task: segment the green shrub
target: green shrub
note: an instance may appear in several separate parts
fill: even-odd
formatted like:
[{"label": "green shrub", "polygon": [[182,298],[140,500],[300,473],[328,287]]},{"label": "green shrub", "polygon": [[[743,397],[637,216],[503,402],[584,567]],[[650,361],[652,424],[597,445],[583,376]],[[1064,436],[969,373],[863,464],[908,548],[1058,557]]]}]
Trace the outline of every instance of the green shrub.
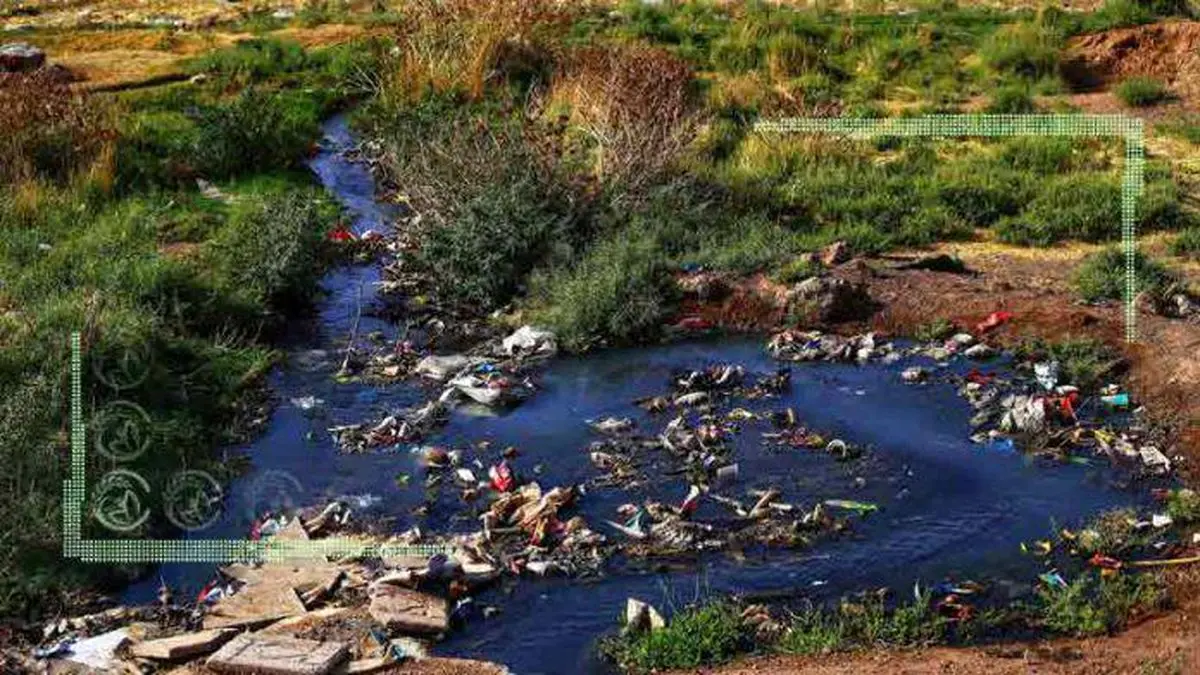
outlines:
[{"label": "green shrub", "polygon": [[687,609],[675,614],[665,628],[636,633],[609,641],[604,647],[604,652],[624,668],[634,672],[646,672],[673,669],[690,669],[724,663],[748,648],[749,642],[736,607],[723,601]]},{"label": "green shrub", "polygon": [[324,236],[332,227],[329,207],[323,208],[314,191],[269,196],[259,200],[246,199],[237,203],[228,223],[213,241],[210,253],[211,262],[227,280],[229,292],[247,297],[276,309],[289,309],[305,303],[312,295],[321,272],[320,250]]},{"label": "green shrub", "polygon": [[1127,105],[1137,107],[1143,107],[1153,105],[1163,101],[1170,97],[1170,92],[1164,83],[1154,78],[1138,76],[1126,79],[1119,83],[1114,90],[1115,94]]},{"label": "green shrub", "polygon": [[781,267],[773,277],[777,282],[787,284],[794,284],[810,277],[819,275],[823,270],[822,264],[811,255],[803,255],[790,261]]},{"label": "green shrub", "polygon": [[188,164],[188,158],[199,143],[200,131],[195,122],[181,112],[150,111],[128,115],[118,140],[116,166],[118,188],[123,192],[157,186],[171,187],[183,184],[193,169]]},{"label": "green shrub", "polygon": [[[1126,257],[1124,252],[1116,248],[1110,248],[1086,258],[1076,273],[1075,281],[1077,289],[1085,301],[1092,302],[1107,300],[1119,300],[1125,297],[1126,281]],[[1147,292],[1154,293],[1161,291],[1176,281],[1177,276],[1160,263],[1147,257],[1139,251],[1135,257],[1135,293]]]},{"label": "green shrub", "polygon": [[626,232],[622,235],[599,242],[575,265],[535,279],[535,296],[544,302],[543,318],[554,328],[570,349],[583,350],[600,340],[615,344],[625,344],[656,337],[673,309],[677,291],[669,266],[663,256],[659,245],[647,236]]},{"label": "green shrub", "polygon": [[320,134],[318,105],[302,92],[290,91],[268,92],[248,87],[229,103],[205,109],[198,120],[199,134],[189,158],[198,172],[211,179],[224,179],[250,172],[270,171],[299,166]]},{"label": "green shrub", "polygon": [[1174,255],[1182,257],[1200,258],[1200,227],[1191,227],[1180,232],[1176,238],[1172,241],[1171,247],[1171,251]]}]

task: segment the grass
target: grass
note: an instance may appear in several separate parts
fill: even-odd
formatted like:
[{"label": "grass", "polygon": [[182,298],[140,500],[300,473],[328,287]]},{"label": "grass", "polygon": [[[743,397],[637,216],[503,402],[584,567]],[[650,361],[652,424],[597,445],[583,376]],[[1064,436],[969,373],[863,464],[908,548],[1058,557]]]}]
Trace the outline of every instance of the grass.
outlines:
[{"label": "grass", "polygon": [[938,615],[933,609],[930,595],[926,592],[910,602],[889,607],[880,596],[871,593],[852,600],[843,600],[835,609],[830,609],[809,605],[793,615],[789,627],[776,646],[777,650],[787,654],[816,655],[862,648],[889,647],[919,647],[947,642],[951,634],[951,621]]},{"label": "grass", "polygon": [[[0,530],[6,533],[0,564],[0,615],[34,618],[57,613],[71,593],[127,580],[135,570],[127,566],[83,566],[61,559],[61,491],[66,443],[68,334],[82,331],[87,362],[143,349],[152,364],[144,382],[119,394],[148,413],[152,441],[172,452],[148,453],[128,466],[154,484],[165,482],[182,461],[227,480],[238,470],[235,462],[214,462],[213,448],[243,442],[257,397],[255,384],[274,360],[271,338],[287,317],[306,310],[327,257],[323,237],[338,216],[338,209],[311,186],[311,178],[296,172],[317,134],[317,121],[345,88],[306,91],[296,84],[332,83],[338,76],[327,55],[305,57],[309,70],[262,75],[252,89],[216,80],[204,86],[174,86],[108,97],[87,96],[46,86],[41,109],[3,108],[21,133],[7,137],[6,180],[0,190],[0,261],[3,350],[0,354],[0,420],[4,421],[0,459],[10,469],[0,481]],[[101,411],[115,395],[100,383],[85,378],[85,404]],[[215,181],[230,203],[204,197],[195,189],[195,176]],[[166,520],[152,519],[135,536],[173,536]],[[0,90],[0,98],[22,93],[25,82],[10,79]],[[112,536],[85,516],[84,537]],[[108,470],[97,459],[91,475]]]},{"label": "grass", "polygon": [[1194,145],[1200,145],[1200,115],[1184,115],[1159,123],[1155,128],[1158,132],[1182,139]]},{"label": "grass", "polygon": [[689,669],[720,664],[746,652],[767,650],[785,654],[811,656],[878,648],[905,649],[944,645],[977,644],[1003,638],[1014,633],[1077,637],[1107,634],[1120,630],[1136,617],[1162,609],[1169,600],[1159,578],[1145,574],[1120,574],[1106,578],[1092,571],[1083,571],[1064,587],[1041,587],[1032,597],[997,607],[980,606],[964,617],[952,619],[939,612],[931,594],[914,588],[914,598],[901,602],[889,602],[881,591],[844,598],[833,607],[807,603],[791,613],[779,638],[769,641],[756,640],[740,618],[740,607],[726,600],[686,608],[674,615],[664,629],[621,635],[601,642],[601,652],[628,672],[647,672],[669,669]]},{"label": "grass", "polygon": [[1149,77],[1132,77],[1122,81],[1115,87],[1114,92],[1119,99],[1128,106],[1135,107],[1148,107],[1169,99],[1171,95],[1166,85],[1160,80]]},{"label": "grass", "polygon": [[[1116,248],[1108,248],[1085,259],[1076,273],[1075,284],[1080,296],[1088,302],[1124,299],[1126,289],[1126,257],[1124,252]],[[1177,281],[1177,276],[1161,263],[1146,256],[1139,251],[1135,255],[1134,269],[1135,279],[1134,290],[1135,294],[1145,292],[1153,294],[1162,291]]]},{"label": "grass", "polygon": [[730,603],[716,602],[682,610],[675,614],[664,629],[634,633],[610,641],[601,646],[605,654],[628,672],[650,672],[668,669],[694,668],[722,663],[745,651],[749,645],[738,609]]},{"label": "grass", "polygon": [[1195,258],[1200,258],[1200,227],[1190,227],[1183,230],[1172,240],[1170,249],[1172,254],[1180,257]]}]

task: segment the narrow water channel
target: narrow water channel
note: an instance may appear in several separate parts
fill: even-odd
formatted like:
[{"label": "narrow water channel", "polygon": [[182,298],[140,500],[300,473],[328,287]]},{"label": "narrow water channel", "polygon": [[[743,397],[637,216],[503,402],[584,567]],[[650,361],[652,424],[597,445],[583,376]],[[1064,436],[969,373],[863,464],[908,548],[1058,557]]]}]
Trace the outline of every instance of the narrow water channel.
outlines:
[{"label": "narrow water channel", "polygon": [[[706,557],[669,573],[645,571],[618,559],[602,580],[527,579],[481,594],[475,604],[497,606],[501,613],[485,619],[477,615],[435,648],[436,653],[497,660],[519,674],[585,672],[604,668],[590,655],[594,638],[614,628],[627,596],[670,607],[703,594],[797,589],[819,600],[870,587],[912,588],[912,584],[985,577],[1001,588],[1028,588],[1039,567],[1019,553],[1019,541],[1047,535],[1054,524],[1073,525],[1104,509],[1137,501],[1136,493],[1115,486],[1107,469],[1073,465],[1050,467],[989,450],[968,441],[970,407],[949,385],[906,386],[899,380],[904,361],[891,365],[802,364],[793,367],[791,391],[770,407],[793,406],[808,426],[870,448],[863,459],[842,464],[823,453],[766,446],[758,434],[766,429],[749,426],[736,439],[740,478],[732,493],[772,486],[782,489],[783,500],[803,504],[839,498],[877,503],[881,510],[855,522],[853,533],[797,552]],[[241,538],[265,504],[285,493],[300,506],[343,495],[364,495],[363,511],[393,517],[397,532],[418,523],[426,531],[470,531],[478,525],[451,517],[463,508],[451,489],[425,519],[411,513],[422,500],[421,471],[410,452],[340,455],[326,430],[329,426],[362,422],[425,400],[423,391],[406,384],[385,387],[335,383],[339,353],[361,302],[370,305],[379,267],[366,265],[335,269],[322,282],[327,291],[316,317],[296,327],[287,362],[269,377],[278,403],[265,433],[244,450],[253,463],[252,471],[232,484],[222,521],[196,537]],[[595,475],[585,447],[596,437],[583,420],[612,415],[633,417],[645,430],[662,426],[630,403],[637,397],[664,392],[673,371],[721,362],[740,363],[752,374],[776,370],[759,337],[683,343],[556,359],[539,377],[539,393],[513,411],[492,418],[455,414],[447,427],[428,442],[462,446],[484,440],[521,449],[515,468],[527,476],[540,464],[542,487],[580,483]],[[346,209],[353,231],[386,230],[396,213],[375,201],[371,174],[342,155],[354,142],[342,117],[327,122],[321,151],[310,165],[321,183]],[[588,491],[578,509],[594,530],[619,538],[603,524],[622,503],[654,498],[678,503],[688,489],[680,476],[631,493],[614,489]],[[174,565],[162,570],[165,581],[185,590],[200,588],[212,575],[211,565]],[[129,589],[129,601],[152,598],[158,577]],[[359,331],[396,335],[396,327],[365,317]],[[696,517],[723,517],[722,506],[705,502]],[[398,487],[394,479],[401,472],[414,476],[409,488]],[[324,403],[308,411],[293,400],[316,398]]]}]

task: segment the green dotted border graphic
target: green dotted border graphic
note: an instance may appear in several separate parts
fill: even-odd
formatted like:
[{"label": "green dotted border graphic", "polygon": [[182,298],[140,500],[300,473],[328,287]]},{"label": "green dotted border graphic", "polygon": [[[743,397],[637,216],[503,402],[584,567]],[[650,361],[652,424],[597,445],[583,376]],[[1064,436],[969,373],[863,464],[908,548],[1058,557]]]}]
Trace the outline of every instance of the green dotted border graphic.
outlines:
[{"label": "green dotted border graphic", "polygon": [[[1126,258],[1125,313],[1127,341],[1135,341],[1136,245],[1136,208],[1144,186],[1144,125],[1141,119],[1115,115],[940,115],[908,118],[794,118],[755,123],[755,132],[840,135],[854,137],[894,136],[911,137],[993,137],[1032,136],[1117,137],[1124,139],[1125,147],[1121,199],[1122,242]],[[82,354],[80,333],[71,334],[71,476],[64,484],[64,556],[99,563],[149,563],[182,562],[209,563],[330,557],[379,557],[409,555],[427,555],[448,550],[446,546],[373,544],[342,538],[305,541],[183,539],[179,540],[84,540],[81,535],[86,486],[86,458],[85,429],[82,417]]]}]

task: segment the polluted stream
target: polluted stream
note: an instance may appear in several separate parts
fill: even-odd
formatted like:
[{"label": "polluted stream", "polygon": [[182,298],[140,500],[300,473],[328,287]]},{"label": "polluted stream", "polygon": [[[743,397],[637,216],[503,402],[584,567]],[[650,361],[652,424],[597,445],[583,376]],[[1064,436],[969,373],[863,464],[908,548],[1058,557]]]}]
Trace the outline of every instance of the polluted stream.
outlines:
[{"label": "polluted stream", "polygon": [[[514,446],[520,454],[510,463],[521,480],[536,480],[544,488],[593,482],[601,472],[589,459],[589,445],[603,438],[585,422],[610,417],[631,418],[639,434],[656,435],[673,415],[647,413],[631,401],[666,392],[678,373],[719,363],[740,364],[751,377],[791,367],[791,385],[775,398],[729,403],[759,413],[791,407],[806,427],[865,450],[859,458],[841,461],[827,453],[764,441],[762,433],[775,431],[767,421],[742,421],[730,441],[739,475],[720,492],[753,503],[750,490],[778,488],[779,501],[809,507],[825,500],[851,500],[878,505],[877,512],[849,516],[850,529],[797,549],[745,548],[656,561],[613,556],[598,578],[522,577],[474,595],[474,606],[500,610],[486,618],[477,610],[432,649],[433,653],[501,662],[516,673],[604,672],[610,668],[594,655],[595,639],[615,630],[629,596],[669,610],[705,596],[778,593],[823,600],[869,588],[909,589],[949,580],[986,580],[1001,596],[1028,591],[1042,566],[1019,552],[1018,542],[1047,536],[1055,526],[1074,526],[1108,508],[1144,503],[1144,494],[1124,485],[1105,462],[1050,464],[969,440],[973,407],[948,383],[905,384],[900,372],[916,363],[937,370],[930,359],[913,356],[891,364],[781,363],[767,354],[764,337],[685,341],[663,346],[607,350],[581,357],[557,357],[536,369],[537,393],[515,408],[488,415],[456,408],[447,423],[420,442],[465,449],[486,440],[493,449]],[[243,451],[252,466],[229,487],[222,518],[211,528],[186,535],[194,538],[243,539],[264,510],[317,505],[339,497],[354,505],[354,517],[385,523],[397,533],[418,525],[426,533],[473,532],[480,526],[454,488],[442,489],[427,516],[413,514],[425,500],[425,470],[408,442],[391,451],[342,454],[327,429],[372,420],[428,400],[431,391],[415,382],[384,385],[336,382],[344,342],[357,321],[359,336],[378,331],[390,343],[399,334],[395,325],[369,316],[379,264],[337,267],[322,280],[325,293],[315,316],[296,324],[287,345],[288,359],[268,379],[277,403],[265,431]],[[325,123],[326,136],[310,166],[329,194],[343,205],[352,232],[389,231],[397,210],[376,200],[371,172],[343,155],[355,145],[343,116]],[[647,471],[647,481],[631,489],[590,486],[574,507],[593,530],[616,542],[625,538],[605,520],[623,521],[617,507],[650,499],[678,505],[688,493],[688,478]],[[213,575],[213,565],[163,565],[161,579],[193,596]],[[157,575],[128,589],[127,602],[151,601],[161,578]],[[694,519],[731,519],[728,507],[702,498]],[[957,360],[946,370],[966,372],[971,363]],[[1001,358],[987,364],[988,370],[1005,371]]]}]

